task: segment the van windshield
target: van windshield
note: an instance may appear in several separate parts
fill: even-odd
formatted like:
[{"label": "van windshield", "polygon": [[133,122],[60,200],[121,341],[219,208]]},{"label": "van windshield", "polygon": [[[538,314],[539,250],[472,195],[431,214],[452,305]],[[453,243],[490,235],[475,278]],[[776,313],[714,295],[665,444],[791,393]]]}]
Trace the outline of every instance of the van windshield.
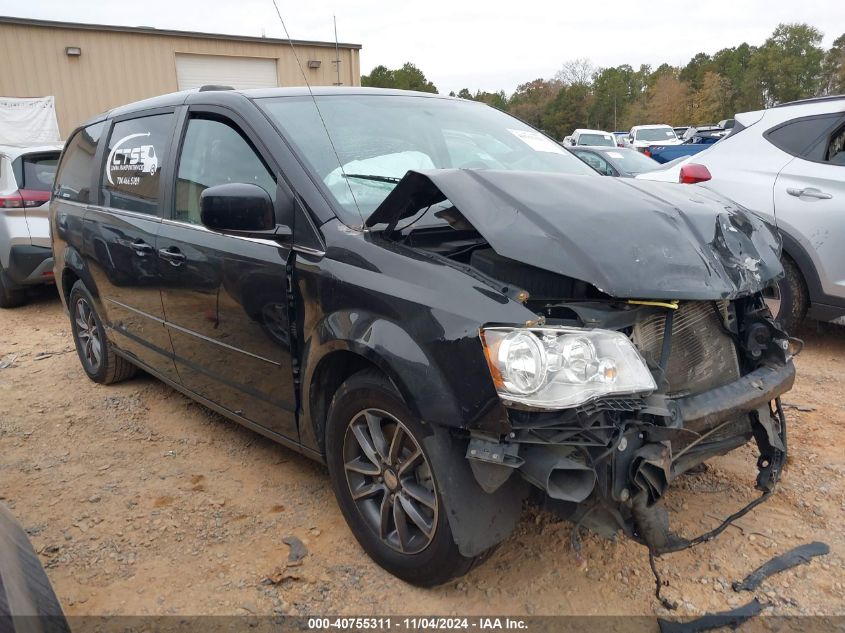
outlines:
[{"label": "van windshield", "polygon": [[359,226],[381,203],[407,171],[450,168],[512,170],[581,174],[589,177],[598,175],[552,139],[512,117],[481,103],[456,99],[412,96],[350,94],[316,96],[319,114],[311,97],[278,97],[257,99],[256,103],[267,113],[293,145],[295,150],[321,180],[338,205],[346,225]]}]

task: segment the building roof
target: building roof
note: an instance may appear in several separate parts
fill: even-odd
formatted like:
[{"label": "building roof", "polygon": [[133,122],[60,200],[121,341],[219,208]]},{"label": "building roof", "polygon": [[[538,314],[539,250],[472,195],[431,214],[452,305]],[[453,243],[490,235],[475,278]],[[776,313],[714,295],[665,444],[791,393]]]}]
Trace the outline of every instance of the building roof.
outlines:
[{"label": "building roof", "polygon": [[[127,26],[80,23],[33,19],[8,16],[0,16],[0,24],[9,24],[49,28],[120,32],[136,34],[213,39],[259,43],[324,47],[336,47],[335,42],[271,38],[254,36],[235,35],[163,29],[145,26]],[[362,44],[337,42],[338,47],[348,49],[362,49]]]}]

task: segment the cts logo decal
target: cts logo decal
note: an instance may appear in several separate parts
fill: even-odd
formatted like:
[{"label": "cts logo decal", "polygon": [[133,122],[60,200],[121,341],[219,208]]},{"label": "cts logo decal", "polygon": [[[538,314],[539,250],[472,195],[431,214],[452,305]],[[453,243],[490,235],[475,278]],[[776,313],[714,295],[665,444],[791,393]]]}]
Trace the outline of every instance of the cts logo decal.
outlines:
[{"label": "cts logo decal", "polygon": [[133,139],[150,136],[150,132],[130,134],[117,142],[109,154],[106,168],[108,181],[113,185],[136,185],[140,183],[139,174],[145,174],[154,175],[158,169],[158,158],[153,145],[149,144],[127,143]]}]

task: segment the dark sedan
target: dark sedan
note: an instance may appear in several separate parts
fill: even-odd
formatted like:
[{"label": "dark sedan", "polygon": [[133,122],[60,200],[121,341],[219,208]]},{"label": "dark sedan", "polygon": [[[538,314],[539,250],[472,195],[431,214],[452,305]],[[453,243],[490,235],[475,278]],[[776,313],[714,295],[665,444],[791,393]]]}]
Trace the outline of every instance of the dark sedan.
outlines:
[{"label": "dark sedan", "polygon": [[639,152],[628,148],[592,146],[588,147],[567,148],[579,158],[602,175],[631,178],[639,174],[654,170],[660,167],[659,163]]}]

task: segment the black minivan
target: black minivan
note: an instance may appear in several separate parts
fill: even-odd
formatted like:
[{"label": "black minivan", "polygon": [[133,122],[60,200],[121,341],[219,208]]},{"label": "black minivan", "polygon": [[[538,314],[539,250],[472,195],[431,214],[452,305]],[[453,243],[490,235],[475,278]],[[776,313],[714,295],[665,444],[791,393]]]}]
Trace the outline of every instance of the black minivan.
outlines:
[{"label": "black minivan", "polygon": [[209,86],[120,107],[75,130],[63,153],[50,206],[56,276],[82,366],[92,380],[106,384],[129,378],[138,366],[210,408],[327,465],[337,501],[355,537],[377,563],[407,582],[430,586],[461,574],[512,531],[531,490],[552,510],[600,533],[622,531],[659,554],[697,542],[671,533],[660,499],[680,473],[755,439],[759,451],[758,500],[771,494],[786,456],[785,419],[778,398],[795,380],[789,337],[773,319],[760,294],[782,274],[777,233],[754,214],[702,188],[602,177],[545,135],[482,103],[419,93],[356,88],[234,90]]}]

